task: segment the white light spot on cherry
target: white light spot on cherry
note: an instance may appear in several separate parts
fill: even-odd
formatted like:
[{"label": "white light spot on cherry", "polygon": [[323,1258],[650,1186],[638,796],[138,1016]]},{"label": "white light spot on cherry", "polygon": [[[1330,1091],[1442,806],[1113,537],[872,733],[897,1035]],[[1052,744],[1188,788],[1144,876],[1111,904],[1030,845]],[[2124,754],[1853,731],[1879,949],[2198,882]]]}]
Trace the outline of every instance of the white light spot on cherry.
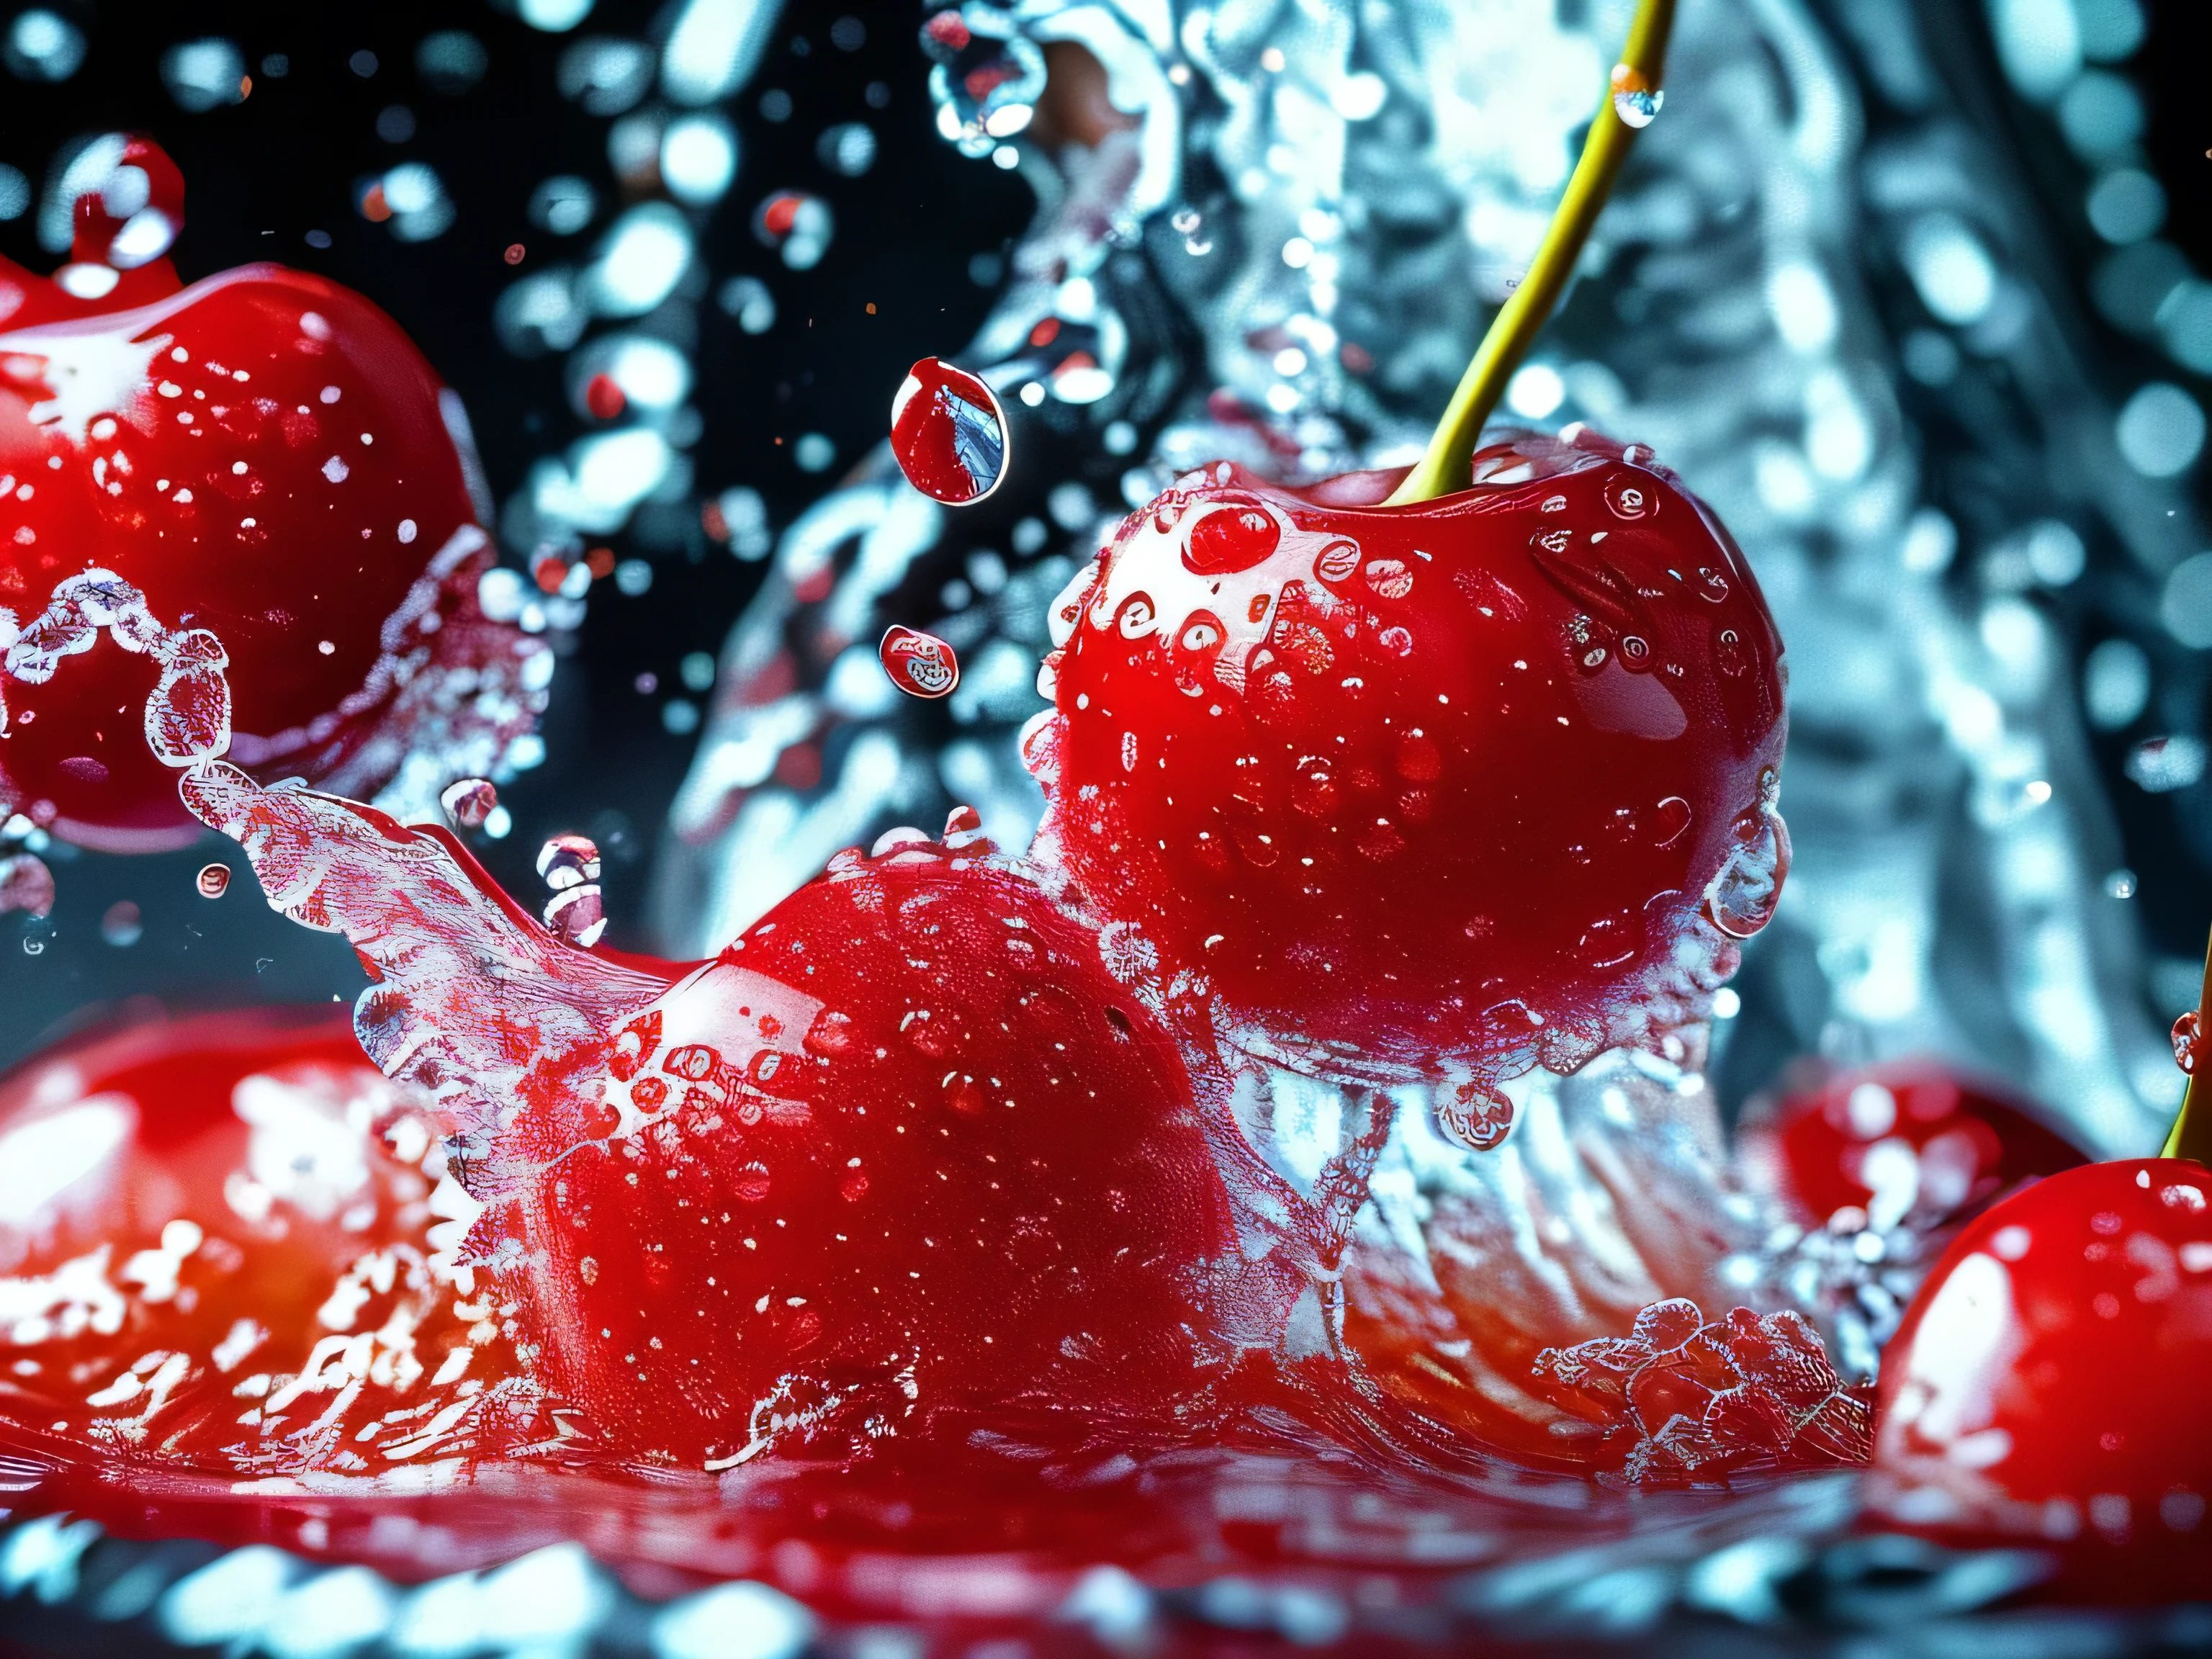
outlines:
[{"label": "white light spot on cherry", "polygon": [[336,404],[341,398],[341,388],[333,385],[322,387],[319,396],[320,402],[325,404]]},{"label": "white light spot on cherry", "polygon": [[336,647],[331,641],[324,640],[318,642],[317,648],[319,653],[327,656],[334,654]]},{"label": "white light spot on cherry", "polygon": [[349,469],[342,458],[334,455],[325,461],[321,470],[326,479],[334,483],[343,482],[349,475]]},{"label": "white light spot on cherry", "polygon": [[415,520],[408,519],[400,521],[398,529],[398,538],[402,544],[411,544],[417,536],[417,526]]}]

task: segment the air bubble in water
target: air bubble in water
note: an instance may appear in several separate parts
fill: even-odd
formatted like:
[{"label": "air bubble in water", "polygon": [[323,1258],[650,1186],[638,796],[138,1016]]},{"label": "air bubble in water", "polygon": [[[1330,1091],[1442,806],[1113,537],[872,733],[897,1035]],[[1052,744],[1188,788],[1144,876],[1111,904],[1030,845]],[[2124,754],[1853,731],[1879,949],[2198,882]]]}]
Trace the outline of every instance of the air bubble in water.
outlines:
[{"label": "air bubble in water", "polygon": [[895,397],[891,412],[892,451],[908,481],[923,494],[951,505],[972,504],[991,495],[1006,476],[1007,453],[1004,409],[983,381],[935,358],[925,358],[914,365]]},{"label": "air bubble in water", "polygon": [[49,867],[35,854],[23,853],[0,860],[0,913],[20,911],[41,920],[51,914],[55,898],[55,881]]},{"label": "air bubble in water", "polygon": [[474,830],[482,828],[499,805],[496,787],[487,779],[471,777],[460,779],[447,786],[440,797],[441,806],[449,821],[458,829]]},{"label": "air bubble in water", "polygon": [[110,906],[103,915],[100,925],[101,936],[107,944],[120,948],[134,945],[143,936],[143,929],[141,908],[136,902],[123,899]]},{"label": "air bubble in water", "polygon": [[214,862],[203,866],[195,877],[195,888],[202,896],[210,899],[220,898],[225,892],[231,881],[232,872],[228,866],[221,862]]},{"label": "air bubble in water", "polygon": [[2175,1062],[2182,1072],[2193,1077],[2197,1068],[2200,1032],[2200,1011],[2192,1010],[2181,1014],[2172,1027],[2171,1038]]},{"label": "air bubble in water", "polygon": [[1626,63],[1615,65],[1611,76],[1613,108],[1624,125],[1638,131],[1650,125],[1663,105],[1664,91],[1650,86],[1646,76]]},{"label": "air bubble in water", "polygon": [[891,682],[907,694],[928,700],[949,696],[958,683],[960,670],[957,655],[951,644],[930,634],[894,624],[883,635],[878,647],[878,659]]}]

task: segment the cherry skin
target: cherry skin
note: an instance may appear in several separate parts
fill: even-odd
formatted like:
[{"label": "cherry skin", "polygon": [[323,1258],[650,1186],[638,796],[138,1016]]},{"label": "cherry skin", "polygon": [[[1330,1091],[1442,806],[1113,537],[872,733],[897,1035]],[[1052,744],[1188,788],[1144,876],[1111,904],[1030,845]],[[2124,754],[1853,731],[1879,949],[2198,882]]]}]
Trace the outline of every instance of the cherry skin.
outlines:
[{"label": "cherry skin", "polygon": [[[94,301],[19,270],[0,278],[0,602],[19,624],[43,611],[58,581],[94,565],[133,582],[163,622],[212,629],[228,650],[236,711],[233,758],[264,777],[301,775],[356,794],[379,789],[432,726],[480,732],[493,744],[477,770],[530,724],[539,693],[524,684],[523,657],[538,644],[482,617],[474,591],[491,550],[475,520],[453,399],[398,327],[361,295],[316,276],[268,264],[240,267],[181,289],[166,258],[117,271],[96,262],[131,240],[133,218],[117,222],[107,191],[79,200],[77,261],[62,273],[106,272],[114,286]],[[142,735],[137,714],[155,673],[147,659],[104,646],[66,663],[45,684],[0,679],[8,715],[0,755],[0,794],[69,840],[119,852],[180,844],[197,832]],[[175,168],[145,141],[132,141],[122,167],[152,179],[143,193],[181,222],[181,185],[165,194]]]},{"label": "cherry skin", "polygon": [[1787,837],[1772,805],[1784,732],[1779,641],[1749,570],[1723,531],[1644,452],[1583,434],[1572,444],[1532,436],[1478,455],[1472,489],[1408,507],[1376,507],[1393,478],[1360,474],[1298,492],[1267,485],[1227,464],[1188,478],[1133,515],[1058,603],[1044,680],[1055,702],[1024,747],[1049,799],[1039,854],[1060,863],[1086,903],[1158,954],[1159,973],[1203,975],[1226,1012],[1226,1038],[1240,1048],[1328,1077],[1385,1083],[1443,1075],[1463,1085],[1442,1121],[1471,1145],[1493,1143],[1510,1117],[1493,1084],[1539,1060],[1567,1071],[1611,1042],[1658,1039],[1697,1012],[1771,908],[1787,862]]},{"label": "cherry skin", "polygon": [[839,1456],[921,1430],[943,1407],[1032,1403],[1139,1413],[1190,1396],[1203,1354],[1205,1284],[1229,1249],[1227,1204],[1170,1038],[1100,967],[1096,940],[1010,867],[915,837],[870,860],[848,853],[726,949],[613,1027],[594,1087],[563,1094],[504,1128],[494,1157],[540,1167],[471,1235],[471,1254],[496,1263],[544,1342],[550,1382],[617,1449],[712,1469],[748,1461],[776,1443],[824,1444]]},{"label": "cherry skin", "polygon": [[130,1029],[39,1056],[0,1084],[0,1169],[7,1172],[0,1214],[0,1414],[10,1444],[111,1482],[143,1464],[245,1476],[387,1474],[507,1444],[530,1413],[514,1412],[515,1355],[498,1310],[452,1257],[474,1207],[443,1170],[442,1126],[415,1092],[390,1084],[368,1062],[342,1012],[264,1009]]},{"label": "cherry skin", "polygon": [[2203,1409],[2204,1377],[2212,1372],[2212,1171],[2185,1159],[2130,1159],[2086,1165],[2052,1175],[1984,1212],[1960,1232],[1930,1275],[1883,1357],[1872,1505],[1888,1519],[1953,1541],[2036,1545],[2058,1553],[2061,1582],[2070,1595],[2120,1601],[2199,1594],[2212,1563],[2212,1439]]},{"label": "cherry skin", "polygon": [[1815,1091],[1788,1097],[1765,1121],[1747,1126],[1739,1134],[1738,1163],[1757,1184],[1776,1192],[1807,1226],[1828,1225],[1839,1211],[1856,1211],[1858,1224],[1939,1226],[2005,1194],[2021,1182],[2078,1166],[2086,1156],[2027,1109],[1931,1059],[1913,1059],[1839,1073]]}]

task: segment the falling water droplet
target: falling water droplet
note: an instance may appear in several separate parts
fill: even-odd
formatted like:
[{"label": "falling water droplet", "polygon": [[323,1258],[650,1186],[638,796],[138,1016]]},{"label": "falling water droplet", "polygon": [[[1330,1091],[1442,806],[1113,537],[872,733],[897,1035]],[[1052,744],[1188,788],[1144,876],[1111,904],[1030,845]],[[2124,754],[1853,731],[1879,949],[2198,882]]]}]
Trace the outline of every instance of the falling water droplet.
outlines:
[{"label": "falling water droplet", "polygon": [[926,699],[941,698],[951,693],[958,683],[960,670],[957,657],[951,644],[933,635],[900,625],[892,625],[883,635],[878,647],[879,661],[893,684],[907,694]]},{"label": "falling water droplet", "polygon": [[198,891],[204,898],[215,899],[222,896],[230,883],[233,872],[228,866],[221,862],[214,862],[203,866],[195,876],[195,885]]},{"label": "falling water droplet", "polygon": [[936,500],[955,505],[972,504],[993,494],[1006,475],[1007,456],[1006,426],[1003,410],[994,394],[981,380],[939,360],[928,357],[915,363],[895,396],[890,416],[893,453],[913,487]]},{"label": "falling water droplet", "polygon": [[2175,1061],[2181,1071],[2193,1077],[2196,1072],[2200,1034],[2200,1012],[2193,1009],[2182,1014],[2172,1027],[2171,1038]]},{"label": "falling water droplet", "polygon": [[450,822],[458,829],[476,830],[483,827],[499,803],[495,786],[485,778],[462,778],[447,786],[440,797],[441,806]]},{"label": "falling water droplet", "polygon": [[143,936],[143,929],[141,908],[136,902],[123,899],[110,906],[103,914],[100,927],[101,936],[106,942],[118,948],[126,948],[136,944]]},{"label": "falling water droplet", "polygon": [[1646,76],[1626,63],[1615,65],[1611,76],[1613,108],[1622,123],[1634,131],[1649,126],[1663,105],[1663,90],[1651,88]]}]

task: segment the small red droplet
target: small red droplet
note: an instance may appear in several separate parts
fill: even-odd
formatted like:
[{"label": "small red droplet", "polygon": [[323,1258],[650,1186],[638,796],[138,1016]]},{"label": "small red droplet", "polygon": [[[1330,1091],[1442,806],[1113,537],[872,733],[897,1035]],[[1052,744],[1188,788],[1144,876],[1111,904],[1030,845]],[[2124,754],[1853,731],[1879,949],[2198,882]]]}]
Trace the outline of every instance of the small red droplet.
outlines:
[{"label": "small red droplet", "polygon": [[895,397],[891,414],[891,439],[894,453],[910,483],[926,495],[949,504],[963,505],[980,501],[994,490],[1006,472],[1006,418],[995,396],[981,380],[939,360],[928,357],[915,363]]},{"label": "small red droplet", "polygon": [[594,418],[604,421],[615,419],[622,414],[626,407],[627,399],[621,387],[609,374],[602,373],[593,376],[586,386],[584,397],[586,408]]},{"label": "small red droplet", "polygon": [[202,896],[210,899],[220,898],[227,890],[232,876],[231,869],[224,863],[216,862],[204,866],[197,874],[195,879],[196,889]]},{"label": "small red droplet", "polygon": [[511,266],[520,264],[526,257],[526,249],[523,244],[519,242],[507,246],[503,255],[505,263]]},{"label": "small red droplet", "polygon": [[884,634],[878,648],[879,660],[893,684],[908,694],[928,700],[948,696],[957,684],[960,671],[957,655],[950,644],[934,635],[895,624]]}]

